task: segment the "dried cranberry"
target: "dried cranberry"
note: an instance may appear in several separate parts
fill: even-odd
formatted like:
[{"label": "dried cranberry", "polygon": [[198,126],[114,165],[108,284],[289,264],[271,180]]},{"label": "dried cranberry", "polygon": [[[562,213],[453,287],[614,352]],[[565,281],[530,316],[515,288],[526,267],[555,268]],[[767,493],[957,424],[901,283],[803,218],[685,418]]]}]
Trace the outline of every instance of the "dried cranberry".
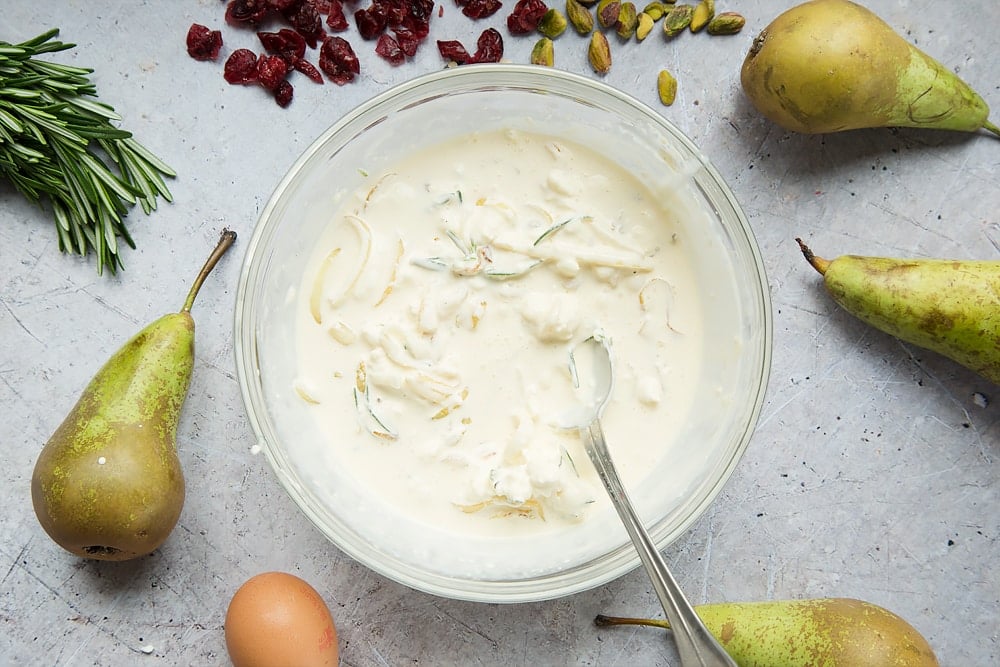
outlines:
[{"label": "dried cranberry", "polygon": [[256,69],[257,81],[265,88],[272,91],[276,89],[282,80],[288,75],[289,67],[285,60],[278,56],[261,54],[258,59],[256,65]]},{"label": "dried cranberry", "polygon": [[262,45],[267,51],[276,55],[287,49],[288,45],[283,37],[276,32],[257,32],[257,35]]},{"label": "dried cranberry", "polygon": [[320,50],[319,66],[333,82],[339,85],[343,85],[353,80],[360,71],[359,61],[353,49],[347,41],[338,36],[329,36],[324,41]]},{"label": "dried cranberry", "polygon": [[[395,66],[416,55],[420,44],[430,35],[430,22],[438,0],[367,0],[367,7],[357,5],[363,0],[222,0],[225,6],[225,20],[229,25],[256,28],[264,22],[276,18],[285,22],[286,28],[256,32],[264,50],[259,56],[249,49],[237,49],[226,61],[223,74],[228,82],[236,84],[257,83],[272,93],[278,104],[284,107],[291,103],[294,91],[288,76],[295,70],[321,85],[328,78],[341,86],[360,75],[360,63],[350,43],[329,33],[351,30],[349,13],[353,10],[353,20],[362,39],[376,40],[375,53]],[[461,62],[496,62],[503,56],[503,42],[497,30],[486,30],[479,38],[475,54],[471,56],[461,43],[438,41],[441,56]],[[192,57],[205,60],[217,58],[222,46],[221,33],[193,23],[188,36],[188,50]],[[466,16],[478,19],[492,15],[502,7],[502,0],[454,0]],[[305,59],[307,48],[319,47],[318,64]]]},{"label": "dried cranberry", "polygon": [[224,65],[224,77],[227,82],[231,84],[248,84],[257,82],[257,55],[249,49],[242,48],[234,51],[227,59]]},{"label": "dried cranberry", "polygon": [[354,16],[359,33],[363,39],[368,40],[374,39],[386,29],[388,22],[386,15],[380,11],[378,7],[374,4],[366,8],[355,11]]},{"label": "dried cranberry", "polygon": [[303,58],[296,61],[293,65],[294,69],[302,73],[316,83],[323,84],[323,79],[321,74],[312,63]]},{"label": "dried cranberry", "polygon": [[435,3],[431,0],[401,0],[405,6],[405,15],[401,25],[413,30],[417,25],[429,26]]},{"label": "dried cranberry", "polygon": [[548,9],[543,0],[518,0],[514,8],[507,19],[507,26],[511,34],[516,35],[528,34],[534,31]]},{"label": "dried cranberry", "polygon": [[440,54],[444,59],[453,61],[460,65],[470,61],[471,57],[463,45],[459,41],[453,40],[437,40],[437,46]]},{"label": "dried cranberry", "polygon": [[343,5],[340,0],[331,0],[327,14],[326,25],[331,31],[338,32],[342,32],[349,29],[349,24],[344,12]]},{"label": "dried cranberry", "polygon": [[395,38],[387,33],[383,33],[378,39],[375,50],[378,55],[393,65],[398,65],[403,63],[406,57],[399,44]]},{"label": "dried cranberry", "polygon": [[409,7],[408,14],[414,17],[424,19],[424,21],[429,23],[435,4],[434,0],[409,0],[408,3]]},{"label": "dried cranberry", "polygon": [[409,15],[403,22],[400,28],[411,32],[418,41],[421,41],[427,37],[430,31],[429,20]]},{"label": "dried cranberry", "polygon": [[215,60],[218,56],[223,42],[221,32],[217,30],[211,30],[203,25],[193,23],[190,27],[186,39],[187,51],[190,56],[196,60],[203,61]]},{"label": "dried cranberry", "polygon": [[294,65],[296,61],[304,57],[306,46],[305,38],[294,30],[284,28],[276,32],[258,32],[257,35],[265,49],[272,54],[282,57],[290,65]]},{"label": "dried cranberry", "polygon": [[288,81],[283,79],[279,83],[273,91],[274,98],[276,102],[280,107],[285,108],[291,103],[293,96],[293,86]]},{"label": "dried cranberry", "polygon": [[439,51],[444,58],[454,61],[459,65],[469,63],[499,62],[503,54],[503,44],[502,37],[498,31],[492,28],[487,28],[480,36],[477,41],[477,51],[471,57],[462,44],[456,41],[437,41]]},{"label": "dried cranberry", "polygon": [[258,25],[268,17],[273,9],[268,0],[231,0],[226,8],[225,19],[226,23],[236,26],[240,26],[244,24],[252,26]]},{"label": "dried cranberry", "polygon": [[463,15],[473,19],[479,19],[488,17],[494,14],[501,8],[502,4],[499,0],[455,0],[456,4],[462,8]]},{"label": "dried cranberry", "polygon": [[395,39],[403,53],[409,57],[413,57],[416,53],[421,40],[413,31],[405,28],[397,28],[393,30],[395,35]]},{"label": "dried cranberry", "polygon": [[473,57],[473,62],[480,63],[485,63],[487,62],[496,63],[501,60],[503,53],[503,43],[501,34],[493,28],[487,28],[480,36],[477,42],[477,50]]},{"label": "dried cranberry", "polygon": [[373,4],[379,7],[380,12],[386,16],[387,26],[394,27],[401,25],[408,14],[408,10],[405,4],[400,0],[373,0]]},{"label": "dried cranberry", "polygon": [[286,28],[282,28],[277,33],[285,40],[288,45],[288,50],[290,54],[294,54],[295,60],[304,57],[306,46],[306,39],[301,33],[295,30],[291,30]]},{"label": "dried cranberry", "polygon": [[421,40],[427,38],[430,32],[430,28],[428,23],[409,22],[405,22],[403,26],[412,31],[417,38]]},{"label": "dried cranberry", "polygon": [[282,12],[282,16],[298,33],[302,35],[311,48],[315,48],[325,35],[323,30],[322,19],[311,0],[301,0],[299,3]]}]

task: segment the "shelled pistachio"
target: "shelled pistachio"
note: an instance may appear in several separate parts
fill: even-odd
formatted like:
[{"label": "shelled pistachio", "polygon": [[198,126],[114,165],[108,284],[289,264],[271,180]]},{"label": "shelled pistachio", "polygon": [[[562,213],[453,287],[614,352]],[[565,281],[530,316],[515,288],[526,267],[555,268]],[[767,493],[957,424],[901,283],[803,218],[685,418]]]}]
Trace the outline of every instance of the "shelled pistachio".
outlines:
[{"label": "shelled pistachio", "polygon": [[604,28],[612,28],[617,24],[620,12],[621,4],[620,0],[600,0],[596,8],[597,20],[600,25]]},{"label": "shelled pistachio", "polygon": [[634,3],[627,1],[621,4],[618,20],[615,29],[618,36],[624,40],[631,38],[635,34],[638,23],[638,15]]},{"label": "shelled pistachio", "polygon": [[535,65],[554,66],[554,43],[549,37],[541,37],[535,44],[531,51],[530,62]]},{"label": "shelled pistachio", "polygon": [[569,21],[580,35],[587,35],[592,32],[594,25],[593,13],[579,0],[566,0],[566,14]]},{"label": "shelled pistachio", "polygon": [[677,82],[675,77],[667,70],[661,70],[658,75],[657,80],[657,88],[660,101],[666,106],[672,105],[675,100],[677,91]]},{"label": "shelled pistachio", "polygon": [[667,13],[668,9],[667,5],[665,3],[658,0],[654,0],[648,3],[643,9],[642,12],[648,15],[654,22],[660,20]]},{"label": "shelled pistachio", "polygon": [[741,31],[745,24],[745,18],[737,12],[722,12],[713,17],[706,27],[706,32],[712,35],[729,35],[736,34]]},{"label": "shelled pistachio", "polygon": [[537,29],[539,33],[551,39],[555,38],[562,34],[566,29],[567,25],[566,17],[557,8],[548,9],[539,22]]},{"label": "shelled pistachio", "polygon": [[715,14],[715,4],[714,0],[702,0],[693,8],[692,17],[689,26],[690,31],[694,33],[698,32],[706,27]]},{"label": "shelled pistachio", "polygon": [[691,23],[694,7],[687,4],[677,4],[663,17],[663,30],[666,37],[670,38],[675,36],[685,30]]},{"label": "shelled pistachio", "polygon": [[655,20],[648,14],[644,12],[640,12],[637,17],[637,24],[635,32],[636,39],[639,41],[643,41],[650,33],[655,24]]},{"label": "shelled pistachio", "polygon": [[610,70],[612,63],[610,48],[608,41],[604,33],[595,30],[592,34],[588,49],[588,59],[595,72],[599,74],[605,74]]}]

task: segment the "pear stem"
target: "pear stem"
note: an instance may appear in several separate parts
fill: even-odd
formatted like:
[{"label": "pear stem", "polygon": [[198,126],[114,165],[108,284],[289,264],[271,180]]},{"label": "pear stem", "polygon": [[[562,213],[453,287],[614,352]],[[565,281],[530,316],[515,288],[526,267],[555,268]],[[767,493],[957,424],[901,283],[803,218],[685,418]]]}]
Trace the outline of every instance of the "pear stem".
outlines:
[{"label": "pear stem", "polygon": [[236,232],[226,228],[221,234],[220,240],[200,271],[191,288],[180,312],[185,313],[190,312],[199,291],[205,280],[222,257],[234,243],[237,237]]},{"label": "pear stem", "polygon": [[983,128],[989,131],[998,136],[1000,136],[1000,127],[986,120],[983,125]]},{"label": "pear stem", "polygon": [[821,274],[825,274],[831,262],[830,261],[814,255],[810,248],[799,238],[795,238],[805,259],[812,265],[815,270]]},{"label": "pear stem", "polygon": [[670,629],[669,621],[663,620],[607,616],[599,613],[594,620],[595,625],[602,627],[621,625],[636,625],[651,626],[666,629]]}]

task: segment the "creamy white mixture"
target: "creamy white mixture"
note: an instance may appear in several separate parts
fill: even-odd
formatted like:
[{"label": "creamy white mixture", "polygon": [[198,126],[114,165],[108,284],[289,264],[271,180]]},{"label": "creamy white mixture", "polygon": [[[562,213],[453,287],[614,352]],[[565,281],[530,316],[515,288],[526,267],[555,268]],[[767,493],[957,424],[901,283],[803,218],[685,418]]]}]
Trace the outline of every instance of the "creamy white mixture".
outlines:
[{"label": "creamy white mixture", "polygon": [[297,304],[298,371],[293,390],[309,408],[324,438],[323,455],[316,463],[344,471],[392,510],[419,522],[463,535],[536,535],[564,531],[607,505],[605,494],[582,447],[581,434],[565,424],[581,397],[570,371],[570,350],[587,337],[601,331],[613,344],[617,385],[602,421],[614,460],[627,486],[634,488],[667,457],[679,454],[664,445],[688,415],[703,356],[702,294],[684,250],[685,238],[678,211],[669,210],[633,176],[583,146],[523,132],[499,131],[472,135],[409,157],[386,173],[369,175],[367,187],[342,201],[304,271]]}]

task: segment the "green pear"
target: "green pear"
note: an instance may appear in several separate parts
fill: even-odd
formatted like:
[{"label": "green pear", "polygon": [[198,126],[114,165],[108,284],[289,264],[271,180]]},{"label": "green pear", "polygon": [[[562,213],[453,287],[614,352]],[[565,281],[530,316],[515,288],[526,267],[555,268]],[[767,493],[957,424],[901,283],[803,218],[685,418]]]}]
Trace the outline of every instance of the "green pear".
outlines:
[{"label": "green pear", "polygon": [[[801,600],[696,605],[695,610],[706,626],[740,667],[937,667],[939,663],[926,639],[901,617],[877,605],[851,598],[825,598]],[[661,620],[612,617],[600,615],[595,618],[596,625],[645,625],[669,628],[669,623]]]},{"label": "green pear", "polygon": [[830,261],[816,256],[800,239],[796,239],[804,256],[822,276],[826,289],[838,304],[863,321],[897,338],[943,355],[976,372],[995,383],[1000,383],[1000,261],[967,261],[936,259],[906,259],[844,255]]},{"label": "green pear", "polygon": [[33,472],[31,488],[34,511],[45,532],[58,544],[75,555],[91,559],[121,561],[149,554],[166,540],[180,516],[186,489],[176,449],[176,429],[189,386],[194,358],[194,322],[190,311],[202,283],[237,236],[227,229],[195,281],[180,312],[168,314],[148,325],[122,346],[94,376],[70,412],[42,449]]},{"label": "green pear", "polygon": [[753,105],[767,118],[785,129],[809,134],[875,127],[920,127],[973,132],[984,128],[1000,136],[1000,129],[988,121],[989,109],[983,99],[954,73],[904,39],[872,11],[847,0],[811,0],[783,12],[756,37],[741,68],[741,86]]}]

